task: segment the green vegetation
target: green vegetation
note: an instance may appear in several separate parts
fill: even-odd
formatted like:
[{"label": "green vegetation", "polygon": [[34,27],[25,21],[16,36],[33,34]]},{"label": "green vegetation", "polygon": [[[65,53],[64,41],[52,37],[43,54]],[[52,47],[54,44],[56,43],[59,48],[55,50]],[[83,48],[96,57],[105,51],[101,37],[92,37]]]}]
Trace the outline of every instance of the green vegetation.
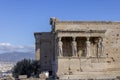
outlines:
[{"label": "green vegetation", "polygon": [[19,75],[27,75],[27,77],[35,76],[36,78],[38,76],[40,72],[40,68],[39,61],[27,59],[23,59],[25,60],[22,60],[16,63],[16,65],[14,66],[12,74],[13,74],[13,77],[18,78]]}]

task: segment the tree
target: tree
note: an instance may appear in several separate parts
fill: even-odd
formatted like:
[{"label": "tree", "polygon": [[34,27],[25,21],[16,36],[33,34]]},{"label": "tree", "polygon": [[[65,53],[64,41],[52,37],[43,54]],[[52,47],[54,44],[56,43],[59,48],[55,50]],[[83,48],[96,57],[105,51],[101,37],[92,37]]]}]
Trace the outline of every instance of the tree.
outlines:
[{"label": "tree", "polygon": [[13,77],[18,78],[19,75],[27,75],[29,78],[32,74],[35,75],[36,75],[40,73],[38,69],[39,69],[39,65],[38,64],[39,62],[38,61],[27,59],[29,60],[26,59],[24,59],[16,63],[16,65],[14,66],[12,74],[13,74]]},{"label": "tree", "polygon": [[33,74],[37,77],[38,77],[40,73],[40,66],[39,61],[35,60],[33,60],[31,66],[32,64]]}]

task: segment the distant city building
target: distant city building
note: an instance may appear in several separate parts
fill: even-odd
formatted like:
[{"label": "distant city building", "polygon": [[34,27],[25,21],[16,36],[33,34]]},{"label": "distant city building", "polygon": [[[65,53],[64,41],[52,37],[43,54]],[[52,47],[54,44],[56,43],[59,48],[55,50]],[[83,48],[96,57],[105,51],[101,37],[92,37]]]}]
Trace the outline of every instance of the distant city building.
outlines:
[{"label": "distant city building", "polygon": [[0,72],[6,72],[12,70],[13,66],[14,68],[15,63],[11,62],[0,62]]},{"label": "distant city building", "polygon": [[40,60],[40,68],[42,72],[47,71],[48,71],[50,75],[56,76],[56,75],[62,79],[71,78],[71,79],[78,78],[78,79],[81,78],[85,77],[86,78],[113,78],[117,76],[120,76],[120,22],[92,21],[61,21],[56,18],[50,18],[50,24],[52,29],[51,32],[38,32],[34,33],[35,38],[36,52],[36,60]]},{"label": "distant city building", "polygon": [[12,76],[12,70],[15,64],[16,63],[10,62],[0,62],[0,80],[1,78],[1,77],[8,76]]}]

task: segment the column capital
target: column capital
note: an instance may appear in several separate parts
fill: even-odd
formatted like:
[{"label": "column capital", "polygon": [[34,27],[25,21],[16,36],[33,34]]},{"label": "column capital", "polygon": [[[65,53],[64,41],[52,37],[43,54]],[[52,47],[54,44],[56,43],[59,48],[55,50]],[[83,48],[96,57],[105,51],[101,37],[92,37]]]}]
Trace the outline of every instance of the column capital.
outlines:
[{"label": "column capital", "polygon": [[58,37],[58,41],[61,41],[61,37]]},{"label": "column capital", "polygon": [[73,41],[77,40],[76,39],[76,37],[72,37]]},{"label": "column capital", "polygon": [[90,37],[86,37],[87,41],[89,41]]},{"label": "column capital", "polygon": [[98,38],[99,42],[102,42],[104,40],[102,39],[104,38],[100,37]]}]

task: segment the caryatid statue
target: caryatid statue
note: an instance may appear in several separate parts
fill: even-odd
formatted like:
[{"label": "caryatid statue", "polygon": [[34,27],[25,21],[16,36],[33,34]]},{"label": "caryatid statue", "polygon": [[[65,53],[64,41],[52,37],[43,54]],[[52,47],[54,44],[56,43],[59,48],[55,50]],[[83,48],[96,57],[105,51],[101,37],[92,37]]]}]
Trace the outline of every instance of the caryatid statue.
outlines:
[{"label": "caryatid statue", "polygon": [[62,46],[63,44],[61,40],[61,37],[59,37],[58,40],[58,52],[59,56],[63,56],[63,51]]},{"label": "caryatid statue", "polygon": [[77,56],[77,44],[75,40],[75,37],[73,37],[73,40],[71,46],[72,44],[72,54],[73,56]]},{"label": "caryatid statue", "polygon": [[102,45],[103,47],[102,42],[102,38],[99,38],[98,41],[98,57],[101,57],[102,55]]},{"label": "caryatid statue", "polygon": [[90,46],[90,37],[85,37],[87,38],[86,45],[86,49],[88,59],[90,56],[91,58],[90,48],[91,44]]}]

